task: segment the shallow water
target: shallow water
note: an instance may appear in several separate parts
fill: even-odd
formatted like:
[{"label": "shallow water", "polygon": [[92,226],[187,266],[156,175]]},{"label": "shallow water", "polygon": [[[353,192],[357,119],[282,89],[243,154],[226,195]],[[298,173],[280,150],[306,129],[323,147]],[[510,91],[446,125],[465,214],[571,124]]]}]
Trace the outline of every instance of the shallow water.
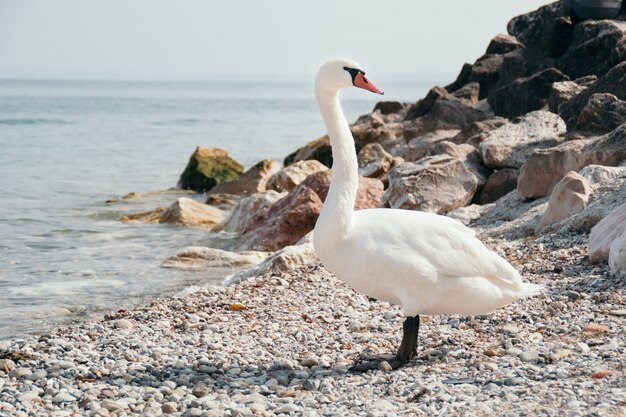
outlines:
[{"label": "shallow water", "polygon": [[[325,133],[313,99],[311,85],[304,83],[166,82],[18,81],[0,80],[0,307],[0,338],[13,337],[44,329],[51,324],[80,318],[105,309],[129,307],[149,297],[171,295],[191,285],[219,284],[230,270],[218,269],[198,273],[159,268],[163,259],[189,245],[203,245],[207,239],[207,232],[168,225],[134,225],[118,222],[121,215],[170,204],[177,195],[159,195],[107,205],[105,201],[131,191],[142,192],[165,189],[174,186],[191,153],[197,145],[227,148],[232,156],[248,167],[264,158],[281,159],[298,147]],[[379,97],[363,92],[354,92],[344,96],[343,105],[349,120],[370,111]],[[425,94],[427,84],[388,84],[385,99],[413,101]]]}]

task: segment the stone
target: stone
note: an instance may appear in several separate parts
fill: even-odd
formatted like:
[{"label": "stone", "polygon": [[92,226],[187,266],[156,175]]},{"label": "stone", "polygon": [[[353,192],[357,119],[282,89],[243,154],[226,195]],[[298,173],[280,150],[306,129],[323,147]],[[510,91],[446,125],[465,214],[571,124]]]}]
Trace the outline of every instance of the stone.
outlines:
[{"label": "stone", "polygon": [[448,141],[440,141],[431,146],[426,156],[443,155],[448,155],[454,158],[461,160],[465,165],[476,177],[478,181],[478,186],[481,187],[485,184],[492,172],[489,168],[485,167],[479,152],[476,148],[468,144],[458,144]]},{"label": "stone", "polygon": [[52,402],[55,403],[72,402],[77,401],[76,397],[75,397],[64,391],[61,391],[52,398]]},{"label": "stone", "polygon": [[514,36],[507,34],[497,34],[490,42],[486,50],[485,54],[503,54],[519,49],[524,48],[524,45]]},{"label": "stone", "polygon": [[233,209],[228,218],[213,228],[212,231],[215,232],[241,233],[245,230],[249,222],[257,216],[259,216],[270,208],[276,202],[287,195],[286,191],[281,193],[271,190],[262,193],[258,193],[245,197],[241,198]]},{"label": "stone", "polygon": [[332,167],[332,151],[328,134],[321,137],[312,141],[285,157],[283,164],[286,167],[298,161],[311,160],[317,160],[327,167]]},{"label": "stone", "polygon": [[[295,243],[314,228],[330,185],[331,171],[319,171],[310,175],[285,197],[275,203],[268,209],[248,223],[245,230],[237,241],[235,249],[240,250],[251,250],[274,251]],[[359,182],[359,188],[357,192],[355,209],[370,208],[378,207],[383,193],[383,184],[380,180],[360,177]]]},{"label": "stone", "polygon": [[273,175],[268,182],[267,188],[273,190],[280,192],[293,190],[300,183],[309,175],[319,171],[329,170],[327,166],[318,161],[313,159],[314,160],[303,160],[295,162],[293,164],[286,166]]},{"label": "stone", "polygon": [[127,329],[129,330],[133,328],[134,327],[132,322],[126,319],[119,319],[115,321],[114,322],[114,327],[120,329]]},{"label": "stone", "polygon": [[588,323],[583,327],[583,331],[585,332],[592,333],[608,333],[610,329],[608,326],[602,324],[594,323]]},{"label": "stone", "polygon": [[494,91],[489,95],[488,100],[496,115],[511,118],[523,115],[534,110],[539,110],[547,104],[549,98],[553,83],[560,81],[567,81],[570,79],[556,68],[546,68],[528,77],[518,78],[512,82]]},{"label": "stone", "polygon": [[490,132],[510,122],[507,119],[499,117],[489,119],[472,123],[462,130],[453,138],[449,141],[459,144],[468,144],[477,148],[488,136]]},{"label": "stone", "polygon": [[428,211],[438,213],[446,213],[469,203],[477,189],[478,181],[475,175],[465,165],[461,160],[445,155],[437,155],[424,158],[417,162],[406,162],[392,169],[389,174],[389,187],[383,195],[382,202],[386,207]]},{"label": "stone", "polygon": [[266,252],[251,251],[233,252],[219,249],[204,247],[187,247],[181,252],[173,256],[166,259],[161,266],[165,268],[173,268],[185,270],[201,270],[218,267],[239,267],[255,265],[261,262],[270,255]]},{"label": "stone", "polygon": [[416,161],[424,157],[428,153],[432,146],[439,142],[449,140],[456,136],[461,131],[458,129],[440,129],[412,139],[408,142],[409,148],[405,159],[408,161]]},{"label": "stone", "polygon": [[453,96],[469,105],[474,106],[478,104],[480,97],[480,84],[477,82],[469,82],[464,86],[458,89],[452,93]]},{"label": "stone", "polygon": [[532,152],[536,149],[548,148],[556,145],[562,140],[558,137],[565,132],[565,122],[556,114],[544,111],[534,111],[523,116],[490,132],[484,141],[479,146],[483,161],[487,167],[495,169],[510,168],[520,168],[526,161]]},{"label": "stone", "polygon": [[581,111],[575,125],[572,130],[577,133],[581,133],[587,135],[595,135],[608,133],[616,128],[623,123],[626,123],[626,101],[622,101],[612,94],[608,93],[596,93],[591,96],[585,106]]},{"label": "stone", "polygon": [[459,221],[465,225],[468,225],[472,222],[480,218],[487,208],[487,207],[476,204],[474,204],[467,206],[458,208],[447,213],[447,216]]},{"label": "stone", "polygon": [[376,143],[370,143],[361,149],[358,155],[358,159],[359,175],[363,177],[376,178],[385,178],[387,173],[395,164],[395,160],[393,156],[386,152],[380,144]]},{"label": "stone", "polygon": [[134,213],[120,217],[120,221],[126,223],[159,223],[162,213],[166,210],[162,206],[152,210]]},{"label": "stone", "polygon": [[384,115],[401,112],[406,107],[404,104],[397,101],[383,101],[376,103],[373,112],[378,111]]},{"label": "stone", "polygon": [[616,273],[621,273],[626,271],[626,221],[623,227],[621,235],[614,240],[610,246],[609,257],[608,261],[611,272]]},{"label": "stone", "polygon": [[585,167],[579,172],[582,176],[586,178],[589,183],[592,187],[611,181],[620,176],[626,173],[626,166],[612,167],[592,164]]},{"label": "stone", "polygon": [[204,397],[209,394],[209,389],[206,385],[202,384],[198,384],[192,389],[192,393],[195,397],[200,398]]},{"label": "stone", "polygon": [[491,203],[495,201],[516,189],[519,171],[518,169],[510,168],[505,168],[496,171],[490,175],[481,190],[479,190],[474,198],[475,204],[483,205]]},{"label": "stone", "polygon": [[567,124],[568,131],[573,129],[577,123],[580,114],[587,105],[591,96],[597,93],[609,93],[614,95],[617,99],[626,101],[626,62],[622,62],[614,67],[604,75],[594,82],[587,88],[568,101],[559,106],[559,114]]},{"label": "stone", "polygon": [[279,250],[267,258],[259,264],[245,271],[227,276],[224,281],[224,285],[229,285],[243,281],[249,278],[264,275],[270,273],[281,273],[290,272],[313,265],[319,261],[311,241],[307,243],[287,246]]},{"label": "stone", "polygon": [[224,182],[234,179],[243,173],[243,166],[233,159],[229,157],[227,150],[216,148],[207,148],[198,146],[191,156],[187,166],[181,175],[179,181],[178,186],[183,189],[189,189],[201,192],[208,191],[218,184]]},{"label": "stone", "polygon": [[558,109],[561,104],[565,102],[570,100],[586,88],[582,86],[573,81],[560,81],[552,84],[551,90],[548,99],[548,107],[551,112],[558,114]]},{"label": "stone", "polygon": [[167,402],[163,404],[162,403],[161,409],[163,413],[167,414],[171,414],[177,411],[178,406],[177,405],[175,402]]},{"label": "stone", "polygon": [[450,98],[452,97],[447,90],[440,86],[436,86],[430,89],[425,97],[410,107],[404,120],[412,120],[425,115],[430,111],[438,99],[443,98]]},{"label": "stone", "polygon": [[195,227],[210,230],[225,219],[225,215],[223,211],[219,209],[196,201],[186,197],[182,197],[167,208],[161,215],[158,223],[167,223]]},{"label": "stone", "polygon": [[30,369],[22,367],[14,367],[9,373],[9,377],[11,378],[22,379],[27,377],[31,375],[33,373]]},{"label": "stone", "polygon": [[565,142],[551,148],[535,150],[521,168],[518,183],[518,191],[523,198],[536,198],[549,195],[554,187],[568,171],[580,171],[583,167],[593,164],[609,166],[616,166],[626,160],[626,123],[608,134],[590,139],[570,141]]},{"label": "stone", "polygon": [[547,208],[535,229],[538,234],[546,228],[583,210],[588,204],[592,189],[586,178],[574,171],[570,171],[557,183],[552,191]]},{"label": "stone", "polygon": [[256,164],[241,175],[229,181],[222,182],[211,188],[210,193],[217,193],[239,195],[248,195],[260,192],[266,191],[268,180],[281,169],[278,162],[270,159],[265,159]]},{"label": "stone", "polygon": [[277,407],[273,411],[274,414],[286,414],[297,413],[301,411],[300,407],[296,405],[291,403],[287,403]]},{"label": "stone", "polygon": [[530,351],[524,351],[519,357],[521,361],[526,362],[535,362],[540,360],[541,358],[538,352],[533,350],[528,350]]},{"label": "stone", "polygon": [[589,258],[592,263],[597,263],[609,260],[609,256],[613,242],[622,235],[626,226],[626,203],[615,208],[604,218],[593,227],[589,236]]},{"label": "stone", "polygon": [[119,401],[117,401],[109,399],[104,399],[100,404],[101,407],[109,411],[110,412],[118,412],[123,410],[128,407],[126,407],[126,405]]},{"label": "stone", "polygon": [[590,20],[577,24],[573,31],[571,43],[565,54],[559,59],[559,68],[570,77],[576,78],[591,74],[601,76],[607,73],[610,69],[624,61],[626,54],[626,21],[608,20]]},{"label": "stone", "polygon": [[301,360],[300,365],[302,366],[309,367],[317,365],[318,361],[318,358],[315,356],[309,356]]},{"label": "stone", "polygon": [[390,364],[386,361],[381,361],[378,365],[378,369],[383,372],[391,372],[393,369]]},{"label": "stone", "polygon": [[0,358],[0,370],[4,371],[5,370],[11,371],[11,370],[15,368],[16,365],[14,361],[10,359],[6,358],[2,358],[1,360]]},{"label": "stone", "polygon": [[467,104],[463,101],[452,96],[452,94],[435,101],[429,112],[423,116],[412,119],[407,119],[403,125],[403,137],[408,138],[413,138],[438,130],[464,129],[473,123],[490,118],[485,112],[473,106]]}]

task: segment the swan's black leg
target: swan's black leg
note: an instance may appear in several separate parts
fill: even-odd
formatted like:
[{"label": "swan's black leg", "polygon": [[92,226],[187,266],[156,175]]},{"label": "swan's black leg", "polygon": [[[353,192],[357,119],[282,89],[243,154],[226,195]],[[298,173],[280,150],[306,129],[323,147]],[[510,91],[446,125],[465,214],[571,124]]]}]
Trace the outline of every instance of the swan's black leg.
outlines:
[{"label": "swan's black leg", "polygon": [[396,369],[405,364],[411,359],[417,355],[417,347],[419,327],[419,315],[405,319],[403,326],[403,338],[398,351],[396,355],[379,355],[368,358],[364,361],[350,368],[352,372],[366,372],[370,370],[378,369],[379,365],[382,361],[387,361],[392,369]]}]

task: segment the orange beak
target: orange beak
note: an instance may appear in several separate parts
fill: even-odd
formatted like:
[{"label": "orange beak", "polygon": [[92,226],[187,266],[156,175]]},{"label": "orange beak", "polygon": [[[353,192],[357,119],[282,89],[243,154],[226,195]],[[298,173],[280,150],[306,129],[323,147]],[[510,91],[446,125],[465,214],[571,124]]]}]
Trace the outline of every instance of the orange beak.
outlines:
[{"label": "orange beak", "polygon": [[355,76],[353,80],[353,84],[358,87],[375,93],[383,95],[385,93],[381,89],[374,84],[368,80],[362,72],[358,72],[356,76]]}]

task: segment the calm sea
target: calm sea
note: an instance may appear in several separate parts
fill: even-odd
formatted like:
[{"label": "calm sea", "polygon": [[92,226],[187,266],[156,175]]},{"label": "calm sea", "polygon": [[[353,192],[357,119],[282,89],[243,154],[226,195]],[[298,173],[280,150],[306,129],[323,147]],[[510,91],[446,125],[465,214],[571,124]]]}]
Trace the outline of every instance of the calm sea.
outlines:
[{"label": "calm sea", "polygon": [[[0,338],[15,337],[42,330],[59,322],[77,320],[99,311],[130,307],[150,297],[172,295],[190,286],[221,282],[227,270],[185,272],[159,268],[162,260],[187,246],[205,244],[207,232],[166,225],[127,225],[117,221],[122,215],[171,203],[176,196],[158,196],[106,205],[105,200],[133,191],[141,193],[173,187],[196,145],[227,148],[233,157],[248,167],[264,158],[281,159],[298,147],[325,132],[312,95],[312,85],[305,83],[168,82],[21,81],[0,80],[0,279]],[[343,104],[349,121],[370,111],[379,97],[365,92],[357,91],[344,95]],[[428,84],[384,84],[387,100],[414,101],[425,94]]]}]

